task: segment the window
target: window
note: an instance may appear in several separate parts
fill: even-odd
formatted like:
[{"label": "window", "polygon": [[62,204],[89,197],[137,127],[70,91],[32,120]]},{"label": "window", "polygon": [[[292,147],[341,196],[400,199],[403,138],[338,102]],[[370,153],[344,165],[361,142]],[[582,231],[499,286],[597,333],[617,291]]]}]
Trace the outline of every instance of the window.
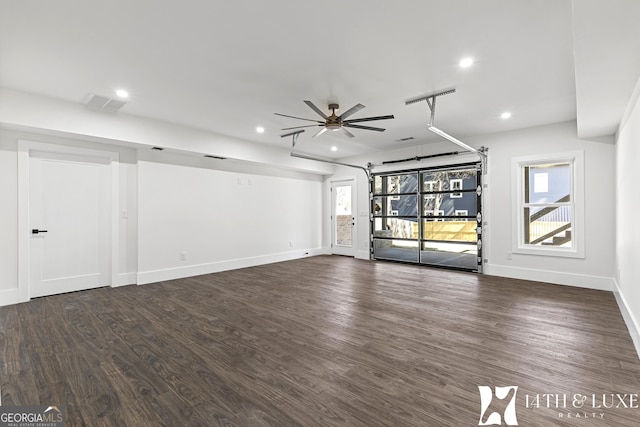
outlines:
[{"label": "window", "polygon": [[435,210],[437,211],[431,210],[425,210],[424,215],[426,217],[440,216],[444,216],[444,210]]},{"label": "window", "polygon": [[583,237],[584,233],[583,218],[584,208],[583,197],[584,181],[582,152],[573,152],[550,156],[539,156],[514,159],[514,189],[516,204],[514,208],[514,222],[517,228],[514,232],[513,252],[520,253],[574,257],[584,257]]},{"label": "window", "polygon": [[[453,190],[461,190],[462,188],[462,184],[463,180],[461,179],[451,179],[450,182],[450,189]],[[462,198],[462,193],[451,193],[449,198]]]},{"label": "window", "polygon": [[[437,191],[441,191],[438,184],[440,183],[436,181],[425,181],[423,184],[423,191],[426,193]],[[425,194],[425,199],[433,199],[437,196],[434,194]]]},{"label": "window", "polygon": [[[464,217],[468,216],[468,210],[455,210],[454,212],[454,216],[460,216]],[[464,218],[463,221],[465,221],[468,219]]]},{"label": "window", "polygon": [[[400,192],[400,176],[393,176],[388,178],[388,193],[391,194],[396,194]],[[391,195],[390,200],[400,200],[400,196],[392,196]]]}]

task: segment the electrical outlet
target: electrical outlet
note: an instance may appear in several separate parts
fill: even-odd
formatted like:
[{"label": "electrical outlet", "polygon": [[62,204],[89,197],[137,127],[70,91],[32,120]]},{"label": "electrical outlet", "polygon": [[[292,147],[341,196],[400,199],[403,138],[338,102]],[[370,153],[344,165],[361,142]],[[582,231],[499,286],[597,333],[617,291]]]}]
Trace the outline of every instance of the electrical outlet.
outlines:
[{"label": "electrical outlet", "polygon": [[185,252],[180,252],[180,260],[183,261],[187,260],[187,253]]},{"label": "electrical outlet", "polygon": [[289,246],[292,247],[294,246],[293,241],[289,241]]}]

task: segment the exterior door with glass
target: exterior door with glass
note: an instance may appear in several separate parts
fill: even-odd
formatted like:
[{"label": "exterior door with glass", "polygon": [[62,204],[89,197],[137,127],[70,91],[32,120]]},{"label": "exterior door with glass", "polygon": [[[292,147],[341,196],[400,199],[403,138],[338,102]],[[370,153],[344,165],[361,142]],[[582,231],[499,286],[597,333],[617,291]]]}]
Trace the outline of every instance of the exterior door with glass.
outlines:
[{"label": "exterior door with glass", "polygon": [[331,188],[332,200],[332,253],[338,255],[355,256],[356,250],[356,223],[355,188],[355,184],[354,180],[332,182]]}]

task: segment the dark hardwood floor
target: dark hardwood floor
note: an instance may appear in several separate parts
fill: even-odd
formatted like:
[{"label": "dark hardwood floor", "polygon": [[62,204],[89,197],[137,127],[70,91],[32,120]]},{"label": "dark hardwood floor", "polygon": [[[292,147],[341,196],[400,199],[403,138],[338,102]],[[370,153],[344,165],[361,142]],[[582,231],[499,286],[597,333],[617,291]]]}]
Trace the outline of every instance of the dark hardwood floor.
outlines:
[{"label": "dark hardwood floor", "polygon": [[[479,426],[481,419],[480,386],[518,386],[515,399],[519,426],[639,426],[640,364],[612,293],[383,262],[370,262],[335,256],[316,257],[148,285],[98,289],[37,299],[25,304],[0,308],[0,384],[3,405],[62,405],[66,413],[66,426],[261,426]],[[504,415],[512,394],[502,401],[494,397],[482,420],[491,414]],[[618,407],[593,409],[594,394],[596,407],[615,398]],[[567,394],[566,409],[561,396]]]}]

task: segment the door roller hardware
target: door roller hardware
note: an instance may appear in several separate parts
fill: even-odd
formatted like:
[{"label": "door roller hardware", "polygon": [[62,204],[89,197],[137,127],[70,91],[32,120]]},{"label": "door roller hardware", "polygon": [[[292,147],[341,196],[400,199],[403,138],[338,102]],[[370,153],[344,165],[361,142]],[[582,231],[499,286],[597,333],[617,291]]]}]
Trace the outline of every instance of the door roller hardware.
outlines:
[{"label": "door roller hardware", "polygon": [[32,229],[32,234],[46,233],[49,231],[47,230],[42,230],[36,229]]}]

